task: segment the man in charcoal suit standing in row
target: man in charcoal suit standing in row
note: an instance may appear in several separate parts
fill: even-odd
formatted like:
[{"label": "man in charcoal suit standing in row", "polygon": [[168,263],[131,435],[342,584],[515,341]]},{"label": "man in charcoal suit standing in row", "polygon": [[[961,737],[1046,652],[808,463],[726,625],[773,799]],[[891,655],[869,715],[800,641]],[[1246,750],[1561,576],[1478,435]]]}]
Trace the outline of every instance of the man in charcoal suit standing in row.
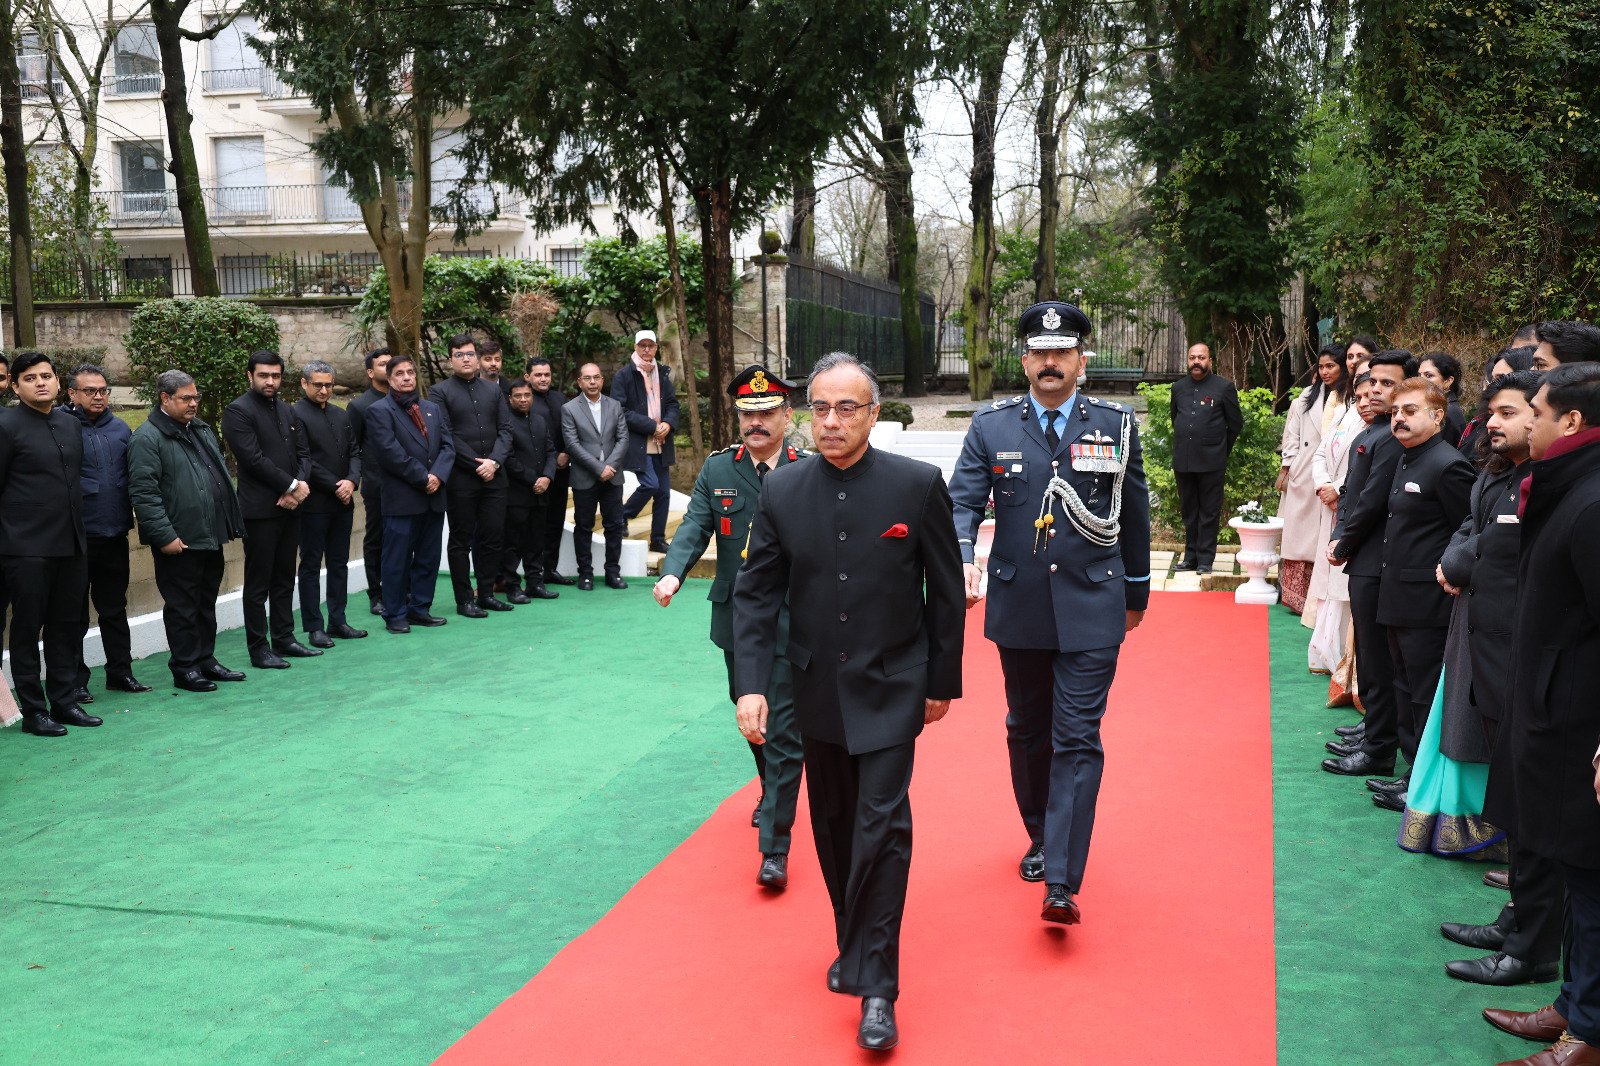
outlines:
[{"label": "man in charcoal suit standing in row", "polygon": [[361,460],[364,475],[359,481],[364,511],[363,558],[370,614],[381,615],[382,594],[381,587],[383,522],[381,496],[382,479],[371,455],[367,453],[365,415],[372,405],[387,396],[389,391],[387,372],[390,355],[388,348],[378,348],[368,353],[364,360],[369,388],[351,400],[346,408],[351,424],[353,438]]},{"label": "man in charcoal suit standing in row", "polygon": [[580,395],[563,407],[563,436],[572,461],[571,481],[574,497],[574,545],[579,591],[593,590],[592,532],[596,508],[600,511],[605,545],[604,572],[607,587],[624,590],[629,586],[620,574],[621,543],[626,530],[622,494],[622,471],[628,447],[628,428],[621,405],[602,391],[604,378],[598,364],[586,363],[579,370]]},{"label": "man in charcoal suit standing in row", "polygon": [[[537,599],[556,599],[559,594],[546,588],[544,570],[545,513],[555,475],[560,425],[552,421],[547,406],[535,402],[532,386],[527,380],[519,379],[510,385],[512,449],[507,461],[508,485],[507,545],[500,577],[507,584],[510,603],[521,605]],[[519,583],[517,568],[520,561],[524,576]]]},{"label": "man in charcoal suit standing in row", "polygon": [[446,418],[457,469],[447,488],[449,524],[447,556],[458,615],[478,619],[514,608],[492,593],[501,563],[505,533],[507,480],[502,469],[511,449],[510,410],[498,385],[481,377],[475,342],[469,335],[458,335],[448,341],[451,376],[431,387],[429,397]]},{"label": "man in charcoal suit standing in row", "polygon": [[[332,366],[316,360],[302,368],[303,397],[293,409],[302,427],[310,452],[309,495],[300,508],[300,552],[299,585],[302,622],[313,648],[326,649],[335,646],[332,638],[361,639],[368,634],[349,625],[346,618],[349,549],[353,525],[355,491],[362,477],[361,461],[349,414],[330,402],[335,379]],[[327,626],[321,608],[321,569],[327,565]]]},{"label": "man in charcoal suit standing in row", "polygon": [[546,358],[536,356],[528,360],[526,378],[533,389],[533,402],[544,407],[548,413],[557,438],[556,471],[546,497],[543,521],[543,572],[546,585],[570,586],[575,584],[574,579],[559,573],[558,567],[564,523],[570,494],[570,457],[563,435],[563,409],[568,398],[554,383],[552,366]]},{"label": "man in charcoal suit standing in row", "polygon": [[297,510],[309,495],[310,455],[304,431],[290,407],[278,398],[285,364],[276,352],[263,350],[250,354],[247,370],[250,387],[223,411],[221,432],[238,467],[238,495],[246,530],[243,608],[247,642],[253,666],[264,669],[287,669],[287,659],[319,656],[323,652],[302,645],[295,639],[293,603],[299,530]]}]

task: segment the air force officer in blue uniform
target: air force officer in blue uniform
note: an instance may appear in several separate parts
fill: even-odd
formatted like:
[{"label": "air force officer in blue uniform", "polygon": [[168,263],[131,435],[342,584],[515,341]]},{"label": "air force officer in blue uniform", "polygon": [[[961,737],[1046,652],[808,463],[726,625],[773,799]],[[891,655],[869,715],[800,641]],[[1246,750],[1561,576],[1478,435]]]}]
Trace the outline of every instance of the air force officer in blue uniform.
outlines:
[{"label": "air force officer in blue uniform", "polygon": [[1027,396],[998,401],[975,414],[949,487],[965,567],[969,607],[979,599],[981,573],[973,563],[973,546],[991,496],[997,518],[991,552],[985,635],[999,647],[1008,704],[1007,730],[1013,788],[1031,845],[1019,868],[1024,880],[1047,882],[1043,920],[1075,924],[1104,758],[1098,731],[1124,635],[1141,622],[1149,598],[1149,501],[1136,422],[1131,408],[1078,393],[1091,324],[1077,306],[1049,301],[1027,309],[1018,324],[1026,345],[1021,362],[1031,385]]}]

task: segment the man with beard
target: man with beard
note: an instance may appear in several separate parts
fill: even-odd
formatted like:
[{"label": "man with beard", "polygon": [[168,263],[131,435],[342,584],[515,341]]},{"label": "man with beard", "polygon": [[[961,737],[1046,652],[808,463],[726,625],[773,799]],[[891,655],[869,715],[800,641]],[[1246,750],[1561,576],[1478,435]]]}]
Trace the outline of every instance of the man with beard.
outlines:
[{"label": "man with beard", "polygon": [[1568,923],[1567,977],[1555,1002],[1535,1012],[1485,1012],[1491,1024],[1529,1039],[1554,1041],[1551,1047],[1507,1066],[1600,1066],[1600,750],[1600,704],[1593,695],[1600,690],[1600,557],[1592,547],[1600,541],[1600,374],[1600,364],[1564,364],[1549,372],[1532,402],[1529,475],[1522,485],[1519,591],[1513,628],[1512,712],[1507,727],[1517,805],[1514,832],[1520,847],[1560,865],[1565,879]]},{"label": "man with beard", "polygon": [[346,408],[364,476],[360,484],[364,510],[363,559],[370,613],[380,616],[382,612],[381,572],[382,566],[383,524],[381,494],[382,476],[366,446],[365,415],[373,404],[387,396],[389,391],[387,369],[391,356],[388,348],[378,348],[368,353],[364,360],[370,388],[349,402]]},{"label": "man with beard", "polygon": [[550,417],[557,439],[556,470],[546,497],[543,516],[543,572],[546,585],[569,586],[576,584],[574,579],[559,573],[558,567],[564,523],[570,494],[570,458],[562,433],[562,410],[568,398],[554,384],[552,366],[546,358],[535,356],[527,362],[526,377],[533,390],[533,402],[544,406]]},{"label": "man with beard", "polygon": [[1394,391],[1405,377],[1404,370],[1411,353],[1396,349],[1382,351],[1368,361],[1371,383],[1368,404],[1375,417],[1350,443],[1351,455],[1328,550],[1329,564],[1344,564],[1349,583],[1351,615],[1361,699],[1366,712],[1361,730],[1330,747],[1336,757],[1322,761],[1324,771],[1350,776],[1391,775],[1398,743],[1398,723],[1393,666],[1386,631],[1378,620],[1379,579],[1382,572],[1383,531],[1388,519],[1391,482],[1403,449],[1390,431],[1390,406]]},{"label": "man with beard", "polygon": [[[348,640],[366,638],[367,633],[348,624],[346,617],[347,595],[347,569],[354,510],[354,494],[361,477],[361,462],[348,413],[331,401],[334,379],[332,365],[315,360],[302,367],[302,399],[293,406],[308,442],[311,459],[308,479],[312,491],[301,508],[299,587],[302,620],[313,648],[332,649],[335,637]],[[321,572],[327,566],[327,625],[321,610]]]},{"label": "man with beard", "polygon": [[681,413],[669,369],[657,361],[657,339],[653,330],[639,330],[636,334],[634,355],[613,376],[610,395],[622,405],[629,428],[629,449],[623,467],[639,476],[639,486],[624,505],[625,520],[639,516],[647,505],[653,507],[648,547],[650,551],[667,552],[666,534],[671,488],[671,469],[675,460],[673,437]]},{"label": "man with beard", "polygon": [[496,385],[509,400],[512,383],[503,376],[503,351],[500,343],[492,339],[486,339],[475,346],[479,357],[479,372],[482,380]]},{"label": "man with beard", "polygon": [[1471,703],[1479,714],[1490,755],[1489,781],[1483,811],[1486,821],[1508,832],[1511,857],[1509,887],[1513,898],[1491,925],[1441,924],[1442,936],[1465,946],[1493,952],[1481,958],[1446,962],[1449,975],[1480,984],[1509,985],[1536,978],[1553,980],[1560,953],[1562,885],[1559,865],[1522,848],[1511,828],[1515,822],[1506,729],[1509,725],[1512,622],[1515,615],[1521,525],[1518,516],[1521,483],[1527,472],[1532,414],[1530,403],[1543,381],[1539,372],[1518,372],[1495,379],[1481,398],[1491,456],[1474,487],[1469,515],[1452,539],[1436,574],[1447,594],[1467,597],[1468,642],[1472,664]]},{"label": "man with beard", "polygon": [[1047,302],[1026,309],[1018,324],[1026,346],[1021,362],[1031,384],[1027,396],[996,402],[974,416],[951,480],[953,515],[961,544],[968,606],[977,603],[982,575],[973,562],[973,544],[991,496],[995,504],[996,530],[988,565],[990,584],[984,634],[999,646],[1008,710],[1006,725],[1013,790],[1030,845],[1018,868],[1023,880],[1047,884],[1040,919],[1069,925],[1080,922],[1079,902],[1104,766],[1100,729],[1124,637],[1141,622],[1149,597],[1149,506],[1136,421],[1131,409],[1084,395],[1077,389],[1091,322],[1072,304]]},{"label": "man with beard", "polygon": [[1211,349],[1204,342],[1191,345],[1187,353],[1188,375],[1174,383],[1171,391],[1172,461],[1185,531],[1185,553],[1174,569],[1210,573],[1214,562],[1229,454],[1244,425],[1237,390],[1232,382],[1213,373]]},{"label": "man with beard", "polygon": [[[743,443],[708,455],[697,478],[687,511],[661,566],[662,576],[653,590],[656,602],[669,607],[683,580],[715,536],[717,573],[707,596],[711,603],[711,641],[724,652],[731,700],[736,682],[732,592],[764,481],[771,471],[808,454],[784,443],[784,435],[793,418],[789,395],[798,386],[758,365],[747,368],[729,383]],[[776,656],[766,696],[770,714],[764,743],[750,743],[762,792],[751,821],[758,829],[762,859],[757,882],[777,891],[787,887],[787,859],[801,775],[802,750],[794,715],[792,665],[785,659],[789,615],[785,609],[779,616]]]},{"label": "man with beard", "polygon": [[961,559],[947,491],[937,467],[870,447],[870,432],[880,408],[880,386],[869,368],[845,352],[819,358],[807,386],[819,459],[785,465],[767,477],[752,529],[746,565],[735,583],[736,718],[741,732],[750,743],[762,743],[770,726],[769,690],[778,647],[779,622],[787,603],[791,627],[784,657],[792,666],[815,846],[832,905],[838,958],[828,974],[829,989],[862,997],[858,1045],[880,1051],[896,1045],[895,1003],[899,989],[899,940],[911,857],[912,821],[909,794],[916,739],[926,723],[939,721],[960,694],[964,617]]}]

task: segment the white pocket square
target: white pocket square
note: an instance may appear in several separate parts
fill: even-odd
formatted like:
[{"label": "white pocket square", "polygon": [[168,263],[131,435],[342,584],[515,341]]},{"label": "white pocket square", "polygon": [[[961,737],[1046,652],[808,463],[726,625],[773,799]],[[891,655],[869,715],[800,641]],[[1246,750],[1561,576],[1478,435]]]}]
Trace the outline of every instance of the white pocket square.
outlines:
[{"label": "white pocket square", "polygon": [[1410,493],[1421,493],[1421,488],[1416,482],[1407,482],[1404,486],[1404,491]]}]

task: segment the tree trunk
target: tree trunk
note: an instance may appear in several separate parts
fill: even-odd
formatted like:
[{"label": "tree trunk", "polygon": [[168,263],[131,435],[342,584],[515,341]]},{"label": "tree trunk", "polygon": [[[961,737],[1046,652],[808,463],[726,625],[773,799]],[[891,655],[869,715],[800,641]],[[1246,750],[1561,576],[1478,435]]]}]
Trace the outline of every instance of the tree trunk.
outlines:
[{"label": "tree trunk", "polygon": [[192,134],[192,115],[187,105],[187,84],[181,48],[180,22],[190,0],[151,0],[150,9],[159,47],[163,88],[161,98],[168,136],[170,158],[168,168],[175,180],[177,201],[195,296],[221,296],[213,255],[203,191],[200,185]]},{"label": "tree trunk", "polygon": [[990,343],[994,266],[997,252],[994,229],[995,137],[1003,67],[1000,61],[981,71],[977,98],[973,101],[973,157],[970,204],[972,227],[969,262],[963,298],[963,323],[964,341],[969,367],[970,396],[976,400],[989,399],[993,393],[993,360]]},{"label": "tree trunk", "polygon": [[[1235,314],[1228,312],[1213,312],[1210,317],[1209,332],[1215,339],[1213,357],[1215,373],[1233,382],[1242,392],[1247,386],[1249,359],[1249,326]],[[1191,332],[1191,341],[1196,336]]]},{"label": "tree trunk", "polygon": [[1044,43],[1043,80],[1041,96],[1035,112],[1035,132],[1039,154],[1038,184],[1040,208],[1037,250],[1033,268],[1035,302],[1058,299],[1057,260],[1057,243],[1061,203],[1060,198],[1058,157],[1059,139],[1057,124],[1064,46],[1062,32],[1052,32]]},{"label": "tree trunk", "polygon": [[[732,379],[733,309],[732,285],[731,226],[732,191],[730,178],[723,178],[713,185],[696,191],[702,226],[702,251],[706,304],[709,387],[713,397],[725,395]],[[714,402],[711,406],[712,424],[709,446],[715,450],[735,442],[737,428],[726,404]]]},{"label": "tree trunk", "polygon": [[815,212],[817,197],[814,168],[808,167],[793,174],[793,214],[789,236],[786,247],[789,254],[810,262],[815,259]]},{"label": "tree trunk", "polygon": [[923,335],[918,292],[918,238],[915,215],[915,199],[912,185],[913,169],[906,137],[909,116],[914,114],[914,101],[909,87],[901,87],[893,97],[880,101],[877,107],[881,135],[877,144],[883,167],[880,178],[885,195],[888,277],[899,285],[900,329],[903,352],[903,393],[910,398],[926,395],[927,369],[924,364]]},{"label": "tree trunk", "polygon": [[661,198],[661,216],[667,250],[670,276],[674,297],[674,309],[677,320],[682,378],[687,399],[686,415],[694,464],[697,469],[702,465],[705,452],[699,415],[698,384],[691,349],[686,310],[686,294],[682,273],[668,169],[665,159],[658,157],[658,176]]},{"label": "tree trunk", "polygon": [[0,157],[3,161],[10,245],[10,274],[15,329],[7,347],[15,349],[31,347],[36,344],[32,282],[32,244],[27,175],[27,161],[22,118],[21,82],[16,53],[20,30],[15,0],[0,0],[0,34],[4,35],[0,48]]}]

